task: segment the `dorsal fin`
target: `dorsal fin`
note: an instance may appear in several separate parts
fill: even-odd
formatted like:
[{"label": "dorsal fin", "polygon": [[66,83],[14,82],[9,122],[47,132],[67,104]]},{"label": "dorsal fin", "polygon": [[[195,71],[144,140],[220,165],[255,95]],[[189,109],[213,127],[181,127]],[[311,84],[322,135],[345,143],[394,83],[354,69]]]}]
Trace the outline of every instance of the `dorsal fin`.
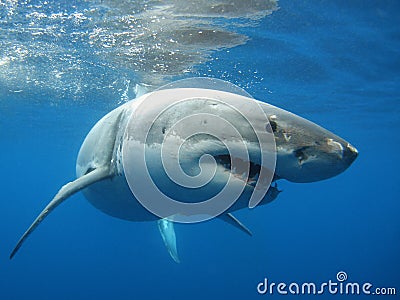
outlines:
[{"label": "dorsal fin", "polygon": [[109,166],[95,169],[89,173],[83,176],[78,178],[74,181],[68,183],[62,187],[48,205],[44,209],[35,220],[23,235],[18,242],[10,255],[11,260],[28,236],[30,235],[49,213],[70,196],[92,184],[107,178],[111,176]]}]

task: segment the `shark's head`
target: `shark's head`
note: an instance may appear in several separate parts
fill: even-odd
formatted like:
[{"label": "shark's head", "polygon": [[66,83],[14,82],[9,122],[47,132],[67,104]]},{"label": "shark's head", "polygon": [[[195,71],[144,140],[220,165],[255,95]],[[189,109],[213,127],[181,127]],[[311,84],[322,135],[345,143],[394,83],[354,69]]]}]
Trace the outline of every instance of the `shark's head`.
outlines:
[{"label": "shark's head", "polygon": [[275,136],[277,155],[277,160],[275,172],[277,178],[286,179],[293,182],[312,182],[327,179],[335,176],[341,173],[349,167],[357,157],[358,153],[357,149],[348,142],[327,130],[307,120],[283,110],[277,108],[273,114],[269,114],[270,124]]},{"label": "shark's head", "polygon": [[[253,178],[258,176],[261,169],[257,147],[252,147],[259,142],[253,131],[265,130],[274,135],[276,154],[276,166],[274,172],[274,179],[285,179],[292,182],[304,183],[324,180],[338,175],[344,171],[351,165],[358,155],[357,149],[345,140],[320,126],[293,113],[266,103],[236,95],[218,92],[219,97],[233,98],[237,99],[237,103],[243,107],[253,102],[258,103],[264,113],[262,116],[251,109],[247,112],[246,119],[239,112],[212,100],[193,100],[175,105],[171,113],[164,113],[160,119],[159,129],[155,130],[156,133],[167,132],[170,127],[185,116],[195,113],[217,114],[230,122],[239,131],[249,150],[250,168],[248,181],[252,182]],[[192,166],[198,166],[198,158],[205,153],[212,155],[225,171],[237,172],[240,176],[243,171],[231,167],[231,160],[235,161],[239,158],[232,157],[222,146],[207,135],[201,135],[188,142],[187,166],[185,170],[197,169]],[[193,119],[182,130],[201,131],[204,124],[213,124],[212,121],[197,122]],[[155,141],[162,142],[163,134],[152,137]],[[228,135],[224,137],[225,141],[229,139]],[[226,132],[221,126],[220,131]],[[185,152],[183,146],[181,153]]]}]

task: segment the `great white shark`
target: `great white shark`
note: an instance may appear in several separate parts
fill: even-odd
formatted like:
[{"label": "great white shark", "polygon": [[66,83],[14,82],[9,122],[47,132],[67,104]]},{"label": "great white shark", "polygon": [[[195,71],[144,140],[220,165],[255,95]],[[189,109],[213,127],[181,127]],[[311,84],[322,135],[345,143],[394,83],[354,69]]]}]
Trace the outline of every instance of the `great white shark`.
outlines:
[{"label": "great white shark", "polygon": [[[161,218],[145,209],[135,197],[128,184],[122,158],[122,150],[127,137],[127,122],[139,123],[145,121],[142,116],[133,114],[140,104],[155,91],[141,96],[124,104],[110,112],[97,122],[85,138],[78,155],[76,165],[77,179],[64,185],[22,236],[11,253],[10,258],[14,256],[26,239],[51,211],[72,195],[81,191],[90,203],[98,209],[111,216],[130,221],[156,221],[164,242],[170,255],[175,261],[179,262],[174,225],[170,218]],[[271,185],[260,203],[262,205],[273,201],[280,193],[275,181],[284,179],[293,182],[314,182],[330,178],[341,173],[351,165],[358,155],[357,149],[344,139],[312,122],[285,110],[266,103],[243,96],[223,92],[225,97],[235,97],[244,105],[255,100],[269,120],[269,126],[265,126],[265,120],[259,120],[254,116],[253,124],[259,122],[258,127],[268,131],[273,135],[276,147],[276,164]],[[185,162],[186,167],[199,166],[199,157],[206,153],[212,156],[217,166],[215,176],[216,180],[209,183],[209,190],[219,190],[231,174],[240,181],[245,182],[245,188],[239,199],[222,214],[217,217],[252,235],[251,231],[232,214],[234,211],[248,207],[249,198],[255,188],[255,183],[262,168],[256,155],[249,155],[249,169],[245,175],[230,167],[235,158],[222,151],[220,145],[216,143],[207,135],[201,135],[191,140]],[[178,106],[172,114],[164,114],[160,129],[155,128],[155,134],[152,141],[153,145],[159,146],[163,141],[163,137],[173,124],[187,111],[200,111],[204,113],[213,113],[220,108],[214,100],[200,100]],[[221,112],[235,127],[239,128],[246,143],[254,145],[254,137],[245,122],[231,111]],[[166,173],[160,172],[155,176],[164,177]],[[145,172],[139,169],[133,169],[129,172]],[[185,198],[185,190],[181,190],[179,194]],[[155,161],[155,170],[159,167]],[[172,195],[175,191],[169,191]]]}]

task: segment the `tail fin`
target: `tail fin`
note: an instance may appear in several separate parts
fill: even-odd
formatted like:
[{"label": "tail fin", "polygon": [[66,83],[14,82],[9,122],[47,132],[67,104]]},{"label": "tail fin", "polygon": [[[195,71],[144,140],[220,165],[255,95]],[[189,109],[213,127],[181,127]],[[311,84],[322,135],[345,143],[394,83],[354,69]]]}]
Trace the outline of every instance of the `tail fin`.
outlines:
[{"label": "tail fin", "polygon": [[102,180],[107,178],[111,176],[110,169],[107,165],[107,167],[98,168],[72,182],[68,183],[62,187],[51,201],[44,209],[35,220],[32,224],[23,235],[20,239],[11,253],[10,258],[11,260],[27,238],[36,228],[50,212],[54,210],[61,203],[72,195],[81,190],[94,183]]}]

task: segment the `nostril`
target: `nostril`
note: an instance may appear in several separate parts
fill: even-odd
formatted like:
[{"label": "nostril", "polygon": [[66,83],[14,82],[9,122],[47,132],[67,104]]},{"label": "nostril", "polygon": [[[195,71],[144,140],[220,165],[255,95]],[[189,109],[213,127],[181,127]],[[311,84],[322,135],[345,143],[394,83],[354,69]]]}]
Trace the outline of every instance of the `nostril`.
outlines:
[{"label": "nostril", "polygon": [[353,146],[350,144],[348,144],[347,147],[350,151],[357,155],[358,154],[358,150]]},{"label": "nostril", "polygon": [[355,147],[350,144],[348,144],[346,148],[345,155],[346,158],[350,160],[351,160],[351,162],[355,160],[356,159],[358,155],[358,151]]}]

